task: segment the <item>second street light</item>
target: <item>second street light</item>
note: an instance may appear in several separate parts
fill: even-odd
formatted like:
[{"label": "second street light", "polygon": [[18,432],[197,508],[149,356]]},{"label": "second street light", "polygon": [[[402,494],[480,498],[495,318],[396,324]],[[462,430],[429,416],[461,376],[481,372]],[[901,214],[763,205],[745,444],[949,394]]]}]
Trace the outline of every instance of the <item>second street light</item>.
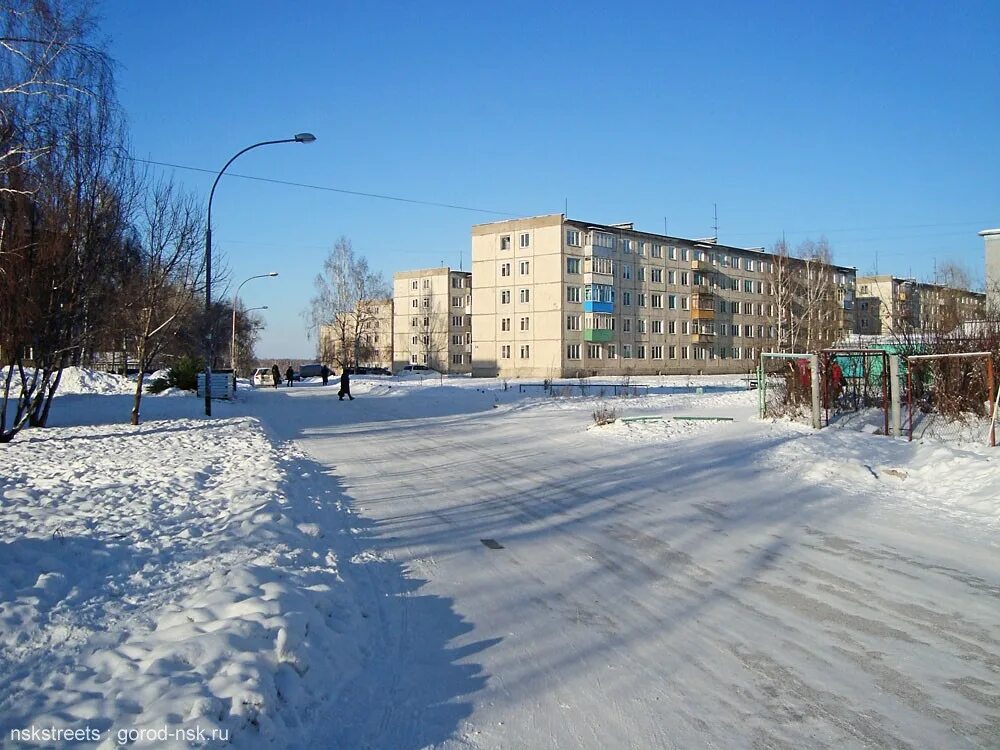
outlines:
[{"label": "second street light", "polygon": [[240,156],[248,151],[261,146],[284,143],[312,143],[317,139],[312,133],[298,133],[293,138],[265,141],[256,143],[243,149],[230,158],[216,177],[211,190],[208,205],[205,250],[206,274],[206,323],[208,330],[206,342],[205,383],[205,416],[211,416],[211,372],[214,349],[211,303],[212,251],[212,234],[211,217],[212,203],[217,185],[227,168]]},{"label": "second street light", "polygon": [[231,351],[231,365],[233,372],[234,383],[235,382],[236,372],[236,336],[237,312],[240,288],[248,282],[254,279],[260,278],[277,277],[279,272],[271,272],[269,273],[252,276],[246,279],[238,286],[233,298],[232,309],[232,328]]}]

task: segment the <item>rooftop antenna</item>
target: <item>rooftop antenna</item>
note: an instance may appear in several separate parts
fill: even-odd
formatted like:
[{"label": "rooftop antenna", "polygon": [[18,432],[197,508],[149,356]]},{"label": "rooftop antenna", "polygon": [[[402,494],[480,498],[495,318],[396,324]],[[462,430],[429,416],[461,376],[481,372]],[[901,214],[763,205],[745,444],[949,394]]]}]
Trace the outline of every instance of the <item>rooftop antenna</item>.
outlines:
[{"label": "rooftop antenna", "polygon": [[564,216],[568,216],[568,197],[564,199]]},{"label": "rooftop antenna", "polygon": [[460,251],[460,262],[459,266],[461,271],[465,270],[464,269],[463,265],[464,257],[464,250]]},{"label": "rooftop antenna", "polygon": [[668,237],[668,233],[667,218],[668,217],[664,216],[664,235]]},{"label": "rooftop antenna", "polygon": [[714,222],[713,229],[714,243],[718,245],[718,239],[719,235],[718,228],[718,219],[717,204],[713,202],[714,212]]}]

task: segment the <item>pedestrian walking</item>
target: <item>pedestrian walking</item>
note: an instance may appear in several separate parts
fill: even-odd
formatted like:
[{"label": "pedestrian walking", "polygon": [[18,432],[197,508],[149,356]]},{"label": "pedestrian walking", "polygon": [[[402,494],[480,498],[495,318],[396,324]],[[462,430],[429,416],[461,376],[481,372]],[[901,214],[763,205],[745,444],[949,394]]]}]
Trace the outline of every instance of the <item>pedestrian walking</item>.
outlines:
[{"label": "pedestrian walking", "polygon": [[271,369],[272,381],[272,385],[275,389],[280,385],[281,381],[281,377],[280,372],[278,365],[274,363]]},{"label": "pedestrian walking", "polygon": [[349,371],[347,367],[345,367],[341,376],[340,381],[339,400],[342,401],[345,395],[351,400],[355,400],[354,399],[350,392],[350,386]]},{"label": "pedestrian walking", "polygon": [[330,369],[324,364],[321,371],[322,382],[323,386],[327,386],[329,377],[331,373]]},{"label": "pedestrian walking", "polygon": [[287,387],[292,387],[294,375],[294,371],[291,365],[289,365],[285,372],[285,376],[287,383]]}]

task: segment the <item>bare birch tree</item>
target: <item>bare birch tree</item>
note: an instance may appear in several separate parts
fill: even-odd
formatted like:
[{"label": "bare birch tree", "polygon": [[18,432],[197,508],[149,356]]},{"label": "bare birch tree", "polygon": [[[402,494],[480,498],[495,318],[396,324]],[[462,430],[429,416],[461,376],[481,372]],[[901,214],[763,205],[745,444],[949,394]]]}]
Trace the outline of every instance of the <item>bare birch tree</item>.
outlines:
[{"label": "bare birch tree", "polygon": [[323,263],[323,272],[318,274],[314,282],[316,291],[305,314],[311,330],[320,334],[324,330],[332,331],[336,360],[342,367],[357,366],[365,346],[365,336],[378,316],[375,311],[378,300],[391,296],[388,285],[380,272],[373,271],[364,257],[355,255],[350,239],[341,236]]}]

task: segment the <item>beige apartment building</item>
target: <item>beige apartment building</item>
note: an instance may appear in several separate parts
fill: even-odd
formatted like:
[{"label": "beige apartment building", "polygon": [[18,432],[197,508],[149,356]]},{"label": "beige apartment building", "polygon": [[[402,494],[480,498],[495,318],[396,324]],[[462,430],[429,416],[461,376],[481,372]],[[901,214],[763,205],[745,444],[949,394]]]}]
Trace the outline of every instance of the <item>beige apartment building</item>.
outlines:
[{"label": "beige apartment building", "polygon": [[391,368],[393,360],[393,298],[384,298],[364,302],[356,313],[339,313],[332,323],[321,326],[319,356],[321,362],[342,366],[351,366]]},{"label": "beige apartment building", "polygon": [[472,329],[471,325],[472,273],[442,267],[395,273],[393,277],[394,316],[393,321],[393,371],[397,372],[409,364],[421,364],[439,372],[454,374],[469,374],[472,368]]},{"label": "beige apartment building", "polygon": [[[554,377],[633,374],[746,372],[754,368],[759,351],[778,350],[782,328],[773,282],[778,257],[760,251],[637,231],[632,224],[603,225],[566,219],[562,213],[479,225],[472,227],[472,374],[477,376]],[[831,290],[823,318],[841,337],[853,329],[854,268],[828,267]],[[784,259],[785,263],[798,268],[799,261]]]},{"label": "beige apartment building", "polygon": [[887,275],[869,275],[857,277],[857,304],[855,332],[864,335],[901,335],[913,332],[946,332],[954,330],[963,322],[981,319],[985,311],[986,294]]}]

